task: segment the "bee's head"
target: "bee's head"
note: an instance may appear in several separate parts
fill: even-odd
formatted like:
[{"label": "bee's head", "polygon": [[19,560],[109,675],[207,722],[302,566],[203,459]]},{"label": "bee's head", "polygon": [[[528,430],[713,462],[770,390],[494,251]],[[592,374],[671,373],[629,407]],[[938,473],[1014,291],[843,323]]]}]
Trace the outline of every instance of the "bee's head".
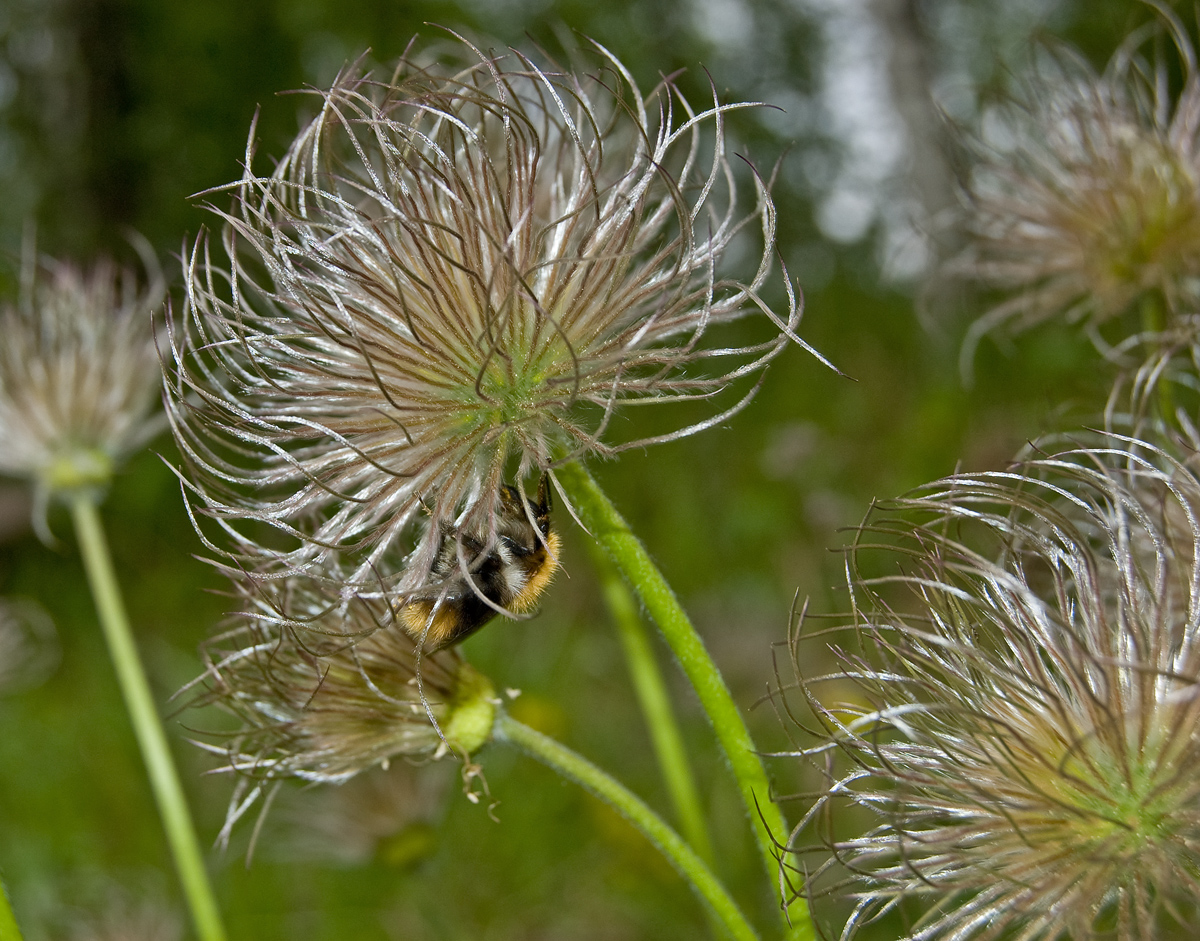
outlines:
[{"label": "bee's head", "polygon": [[[516,487],[504,485],[501,491],[501,510],[499,517],[498,536],[512,547],[529,551],[546,548],[552,532],[550,513],[551,501],[547,476],[543,475],[539,483],[535,500],[523,499],[521,491]],[[532,525],[530,519],[532,513]]]}]

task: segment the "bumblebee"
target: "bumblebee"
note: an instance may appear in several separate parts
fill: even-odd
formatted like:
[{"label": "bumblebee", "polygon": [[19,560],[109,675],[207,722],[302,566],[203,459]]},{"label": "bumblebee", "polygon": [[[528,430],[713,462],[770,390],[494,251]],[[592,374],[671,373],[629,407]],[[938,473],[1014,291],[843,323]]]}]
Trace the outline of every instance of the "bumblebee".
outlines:
[{"label": "bumblebee", "polygon": [[[445,529],[428,586],[410,597],[399,610],[401,625],[427,654],[457,644],[484,626],[502,610],[515,613],[530,612],[557,570],[561,541],[550,520],[551,507],[547,476],[541,477],[535,502],[531,503],[532,525],[518,488],[502,485],[496,535],[489,549],[487,541],[451,528]],[[467,577],[460,562],[460,546],[466,569]]]}]

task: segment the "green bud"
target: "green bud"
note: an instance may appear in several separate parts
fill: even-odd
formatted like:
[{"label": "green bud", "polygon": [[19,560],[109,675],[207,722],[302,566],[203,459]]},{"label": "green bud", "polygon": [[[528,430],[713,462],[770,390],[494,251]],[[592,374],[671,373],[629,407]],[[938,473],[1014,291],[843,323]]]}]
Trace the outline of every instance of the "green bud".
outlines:
[{"label": "green bud", "polygon": [[458,670],[456,694],[450,705],[449,718],[442,724],[446,739],[453,748],[469,755],[476,751],[490,740],[496,715],[496,696],[494,688],[488,678],[464,662]]},{"label": "green bud", "polygon": [[108,454],[98,448],[72,448],[57,454],[40,473],[40,481],[47,491],[53,494],[70,493],[87,489],[103,489],[110,482],[114,469],[113,460]]}]

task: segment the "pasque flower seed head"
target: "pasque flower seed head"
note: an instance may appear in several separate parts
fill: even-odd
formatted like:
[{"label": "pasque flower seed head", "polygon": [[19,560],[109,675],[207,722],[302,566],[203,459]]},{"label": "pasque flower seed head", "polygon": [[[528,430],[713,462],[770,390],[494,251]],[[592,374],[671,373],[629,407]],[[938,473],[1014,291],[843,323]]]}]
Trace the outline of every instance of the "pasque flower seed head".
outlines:
[{"label": "pasque flower seed head", "polygon": [[[350,69],[319,97],[319,110],[269,176],[253,171],[251,149],[218,245],[202,235],[188,259],[186,311],[171,327],[175,369],[168,382],[171,416],[186,462],[185,475],[201,510],[223,522],[238,553],[262,541],[237,520],[262,520],[299,540],[282,552],[294,568],[338,549],[360,553],[359,579],[395,545],[417,547],[407,567],[410,588],[427,577],[447,530],[494,542],[507,478],[518,483],[575,455],[603,455],[706,428],[740,406],[650,441],[609,441],[614,416],[623,406],[709,397],[762,368],[794,337],[801,309],[789,283],[785,312],[776,315],[760,296],[774,262],[775,210],[765,183],[755,174],[748,207],[738,207],[734,169],[726,152],[725,120],[739,104],[710,103],[696,110],[669,79],[644,95],[623,65],[598,45],[591,51],[593,74],[579,75],[513,50],[495,56],[458,39],[422,64],[414,53],[385,78]],[[736,348],[704,346],[709,327],[756,312],[770,328],[762,342]],[[719,265],[734,240],[759,243],[761,254],[746,280],[731,278]]]},{"label": "pasque flower seed head", "polygon": [[1174,95],[1165,62],[1150,63],[1140,53],[1147,31],[1133,34],[1099,75],[1078,52],[1066,48],[1047,55],[1016,97],[987,111],[992,140],[980,141],[965,196],[969,247],[951,269],[1007,296],[974,325],[963,352],[967,365],[980,335],[1002,326],[1016,331],[1058,315],[1093,327],[1128,310],[1139,300],[1148,299],[1158,310],[1135,329],[1162,330],[1174,313],[1186,314],[1200,297],[1200,83],[1195,54],[1181,23],[1166,8],[1156,5],[1174,40],[1183,66],[1183,85]]},{"label": "pasque flower seed head", "polygon": [[[930,485],[872,515],[847,559],[855,617],[834,648],[842,668],[820,677],[801,669],[801,687],[828,739],[805,753],[828,774],[826,793],[794,836],[795,861],[819,885],[841,872],[840,889],[858,901],[843,936],[897,907],[910,917],[907,939],[1136,939],[1196,936],[1200,882],[1200,554],[1200,479],[1143,442],[1109,438],[1103,445],[1026,462],[1007,473],[960,475]],[[802,834],[823,819],[836,823],[845,801],[877,823],[858,838],[826,829],[809,850],[833,858],[823,866],[807,863]]]},{"label": "pasque flower seed head", "polygon": [[322,577],[259,579],[245,574],[232,582],[241,607],[230,629],[211,640],[206,648],[207,670],[190,687],[201,690],[195,704],[214,704],[238,719],[237,729],[203,747],[227,760],[227,768],[244,775],[247,783],[240,788],[231,807],[227,830],[271,782],[289,778],[336,784],[396,758],[430,759],[450,752],[469,755],[490,739],[495,697],[489,682],[452,650],[420,657],[415,645],[397,621],[398,614],[385,599],[357,595],[346,599],[343,575],[327,568]]},{"label": "pasque flower seed head", "polygon": [[51,540],[44,518],[50,497],[83,489],[104,489],[116,465],[147,442],[162,425],[151,418],[161,379],[151,317],[164,297],[164,283],[148,246],[141,245],[150,275],[150,285],[139,288],[135,274],[102,259],[87,273],[67,263],[48,263],[18,303],[0,307],[0,474],[29,479],[35,487],[35,525],[44,540]]}]

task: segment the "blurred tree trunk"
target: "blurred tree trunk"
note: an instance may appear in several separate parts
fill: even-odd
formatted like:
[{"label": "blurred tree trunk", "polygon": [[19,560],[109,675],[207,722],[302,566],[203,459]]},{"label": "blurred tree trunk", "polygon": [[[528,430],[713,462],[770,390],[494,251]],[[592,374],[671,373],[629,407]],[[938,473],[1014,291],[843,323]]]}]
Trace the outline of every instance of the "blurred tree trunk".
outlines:
[{"label": "blurred tree trunk", "polygon": [[956,202],[946,124],[931,94],[933,71],[929,40],[921,21],[919,0],[870,0],[870,9],[886,38],[888,46],[888,69],[892,95],[898,114],[905,128],[909,155],[907,170],[911,191],[919,202],[924,218],[916,221],[940,257],[952,249],[956,240],[946,221]]}]

